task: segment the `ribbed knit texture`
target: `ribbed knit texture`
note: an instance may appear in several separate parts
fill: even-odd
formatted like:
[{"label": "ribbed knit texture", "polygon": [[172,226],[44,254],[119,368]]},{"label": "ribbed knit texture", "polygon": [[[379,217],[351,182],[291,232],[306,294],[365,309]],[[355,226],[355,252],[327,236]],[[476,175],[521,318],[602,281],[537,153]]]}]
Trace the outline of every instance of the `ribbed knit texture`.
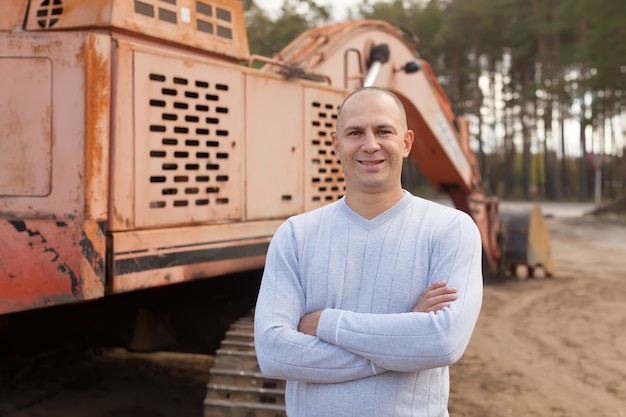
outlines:
[{"label": "ribbed knit texture", "polygon": [[[482,301],[481,240],[477,227],[471,218],[463,212],[414,196],[405,191],[404,197],[393,207],[371,220],[359,216],[342,199],[325,207],[290,218],[276,231],[269,248],[255,313],[255,344],[260,367],[266,376],[288,380],[286,394],[288,417],[335,417],[448,416],[447,405],[449,394],[449,365],[458,360],[466,349],[478,317]],[[411,313],[422,291],[434,282],[442,280],[458,288],[458,298],[451,306],[436,313]],[[297,327],[301,316],[322,309],[317,338],[298,332]]]}]

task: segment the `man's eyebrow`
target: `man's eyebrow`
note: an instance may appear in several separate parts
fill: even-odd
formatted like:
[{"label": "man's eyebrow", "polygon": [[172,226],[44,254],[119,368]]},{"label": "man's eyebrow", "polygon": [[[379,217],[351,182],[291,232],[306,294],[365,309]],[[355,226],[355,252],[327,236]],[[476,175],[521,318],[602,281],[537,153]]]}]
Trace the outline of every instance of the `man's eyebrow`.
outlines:
[{"label": "man's eyebrow", "polygon": [[376,129],[383,129],[396,131],[397,129],[395,125],[393,124],[383,123],[375,126]]},{"label": "man's eyebrow", "polygon": [[[336,134],[337,133],[342,133],[356,131],[361,131],[365,130],[368,126],[358,125],[345,125],[341,131],[337,130]],[[379,130],[383,129],[387,130],[391,130],[395,132],[399,129],[392,123],[384,122],[374,125],[374,129]]]},{"label": "man's eyebrow", "polygon": [[363,128],[362,126],[356,125],[351,125],[349,126],[345,126],[342,130],[342,131],[357,130],[362,130]]}]

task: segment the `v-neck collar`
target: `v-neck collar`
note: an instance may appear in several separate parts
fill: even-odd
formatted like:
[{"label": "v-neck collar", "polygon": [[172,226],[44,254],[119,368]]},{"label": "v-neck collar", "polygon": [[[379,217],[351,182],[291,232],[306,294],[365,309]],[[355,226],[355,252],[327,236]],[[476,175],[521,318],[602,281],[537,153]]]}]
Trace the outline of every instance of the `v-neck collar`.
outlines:
[{"label": "v-neck collar", "polygon": [[385,211],[371,219],[367,219],[356,212],[347,204],[344,197],[340,200],[339,200],[341,212],[349,219],[349,221],[362,228],[368,230],[370,230],[378,226],[387,222],[388,220],[393,218],[407,207],[413,197],[409,192],[403,190],[403,196],[397,203]]}]

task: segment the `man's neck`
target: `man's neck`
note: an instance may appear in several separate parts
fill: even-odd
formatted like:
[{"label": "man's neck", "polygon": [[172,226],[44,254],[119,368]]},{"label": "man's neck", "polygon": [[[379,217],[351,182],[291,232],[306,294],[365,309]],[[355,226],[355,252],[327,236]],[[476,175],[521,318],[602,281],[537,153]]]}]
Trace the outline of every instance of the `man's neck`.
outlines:
[{"label": "man's neck", "polygon": [[369,193],[363,192],[351,192],[347,190],[346,195],[346,202],[350,208],[365,219],[370,220],[381,214],[391,208],[401,200],[404,194],[403,188],[400,188],[384,192]]}]

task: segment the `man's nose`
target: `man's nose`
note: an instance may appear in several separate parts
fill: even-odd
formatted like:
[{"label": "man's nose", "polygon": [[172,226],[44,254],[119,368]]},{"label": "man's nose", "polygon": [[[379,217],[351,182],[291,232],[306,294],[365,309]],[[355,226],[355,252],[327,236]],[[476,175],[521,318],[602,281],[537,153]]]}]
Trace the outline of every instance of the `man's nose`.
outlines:
[{"label": "man's nose", "polygon": [[377,139],[375,134],[374,133],[370,131],[366,131],[363,137],[362,149],[366,151],[372,152],[378,150],[380,147]]}]

